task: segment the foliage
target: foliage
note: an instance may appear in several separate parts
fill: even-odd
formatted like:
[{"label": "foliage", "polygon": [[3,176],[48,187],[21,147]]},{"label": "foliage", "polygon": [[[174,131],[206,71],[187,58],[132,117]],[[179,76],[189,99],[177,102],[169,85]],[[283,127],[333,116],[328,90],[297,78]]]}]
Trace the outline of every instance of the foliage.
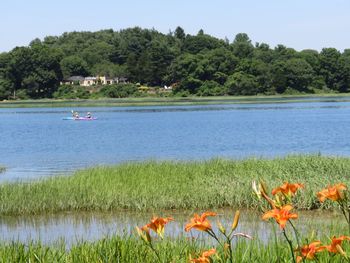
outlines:
[{"label": "foliage", "polygon": [[74,99],[78,98],[81,99],[85,99],[89,98],[90,95],[88,91],[82,87],[81,86],[69,85],[61,85],[58,89],[58,90],[54,92],[53,97],[57,99]]},{"label": "foliage", "polygon": [[132,84],[115,84],[113,85],[109,85],[103,86],[99,93],[102,97],[117,98],[124,98],[138,95],[138,90],[136,85]]},{"label": "foliage", "polygon": [[[246,33],[238,33],[231,42],[227,39],[223,40],[209,35],[202,30],[196,35],[186,34],[182,27],[177,27],[174,32],[163,34],[153,29],[144,29],[135,27],[117,31],[111,29],[94,32],[75,32],[65,33],[60,36],[47,36],[43,40],[35,39],[26,47],[17,47],[7,53],[0,53],[0,99],[20,98],[15,94],[21,89],[21,98],[27,97],[34,99],[52,97],[62,79],[75,75],[103,75],[111,77],[126,77],[130,82],[148,86],[170,86],[176,83],[180,88],[174,90],[178,97],[190,94],[203,96],[224,95],[230,94],[237,95],[274,94],[285,93],[289,94],[331,92],[348,92],[350,88],[350,51],[346,50],[342,53],[333,48],[325,48],[320,52],[311,49],[298,52],[281,44],[273,48],[263,42],[254,45]],[[134,96],[133,93],[114,94],[113,90],[109,92],[114,97]],[[94,94],[94,98],[102,94]],[[213,81],[219,84],[215,86]]]},{"label": "foliage", "polygon": [[71,176],[54,177],[33,182],[6,184],[1,184],[0,191],[0,214],[35,214],[45,212],[96,210],[107,211],[128,209],[132,210],[173,209],[203,209],[225,207],[256,208],[260,205],[251,194],[250,187],[251,181],[258,178],[263,180],[268,184],[287,181],[296,181],[309,185],[302,193],[296,197],[296,207],[303,209],[329,208],[334,207],[331,203],[321,204],[313,193],[324,186],[341,180],[348,185],[350,180],[347,175],[350,168],[350,158],[323,157],[315,155],[316,156],[291,156],[269,160],[265,159],[229,160],[217,159],[200,162],[155,162],[127,163],[112,167],[97,167],[79,171]]},{"label": "foliage", "polygon": [[233,95],[256,95],[258,92],[258,83],[256,79],[253,75],[242,72],[236,72],[228,78],[228,79],[225,83],[225,87],[227,88],[228,92],[228,94]]},{"label": "foliage", "polygon": [[64,78],[68,78],[72,76],[86,76],[89,74],[88,65],[85,60],[77,56],[69,56],[64,58],[63,58],[60,63],[61,68],[62,72]]}]

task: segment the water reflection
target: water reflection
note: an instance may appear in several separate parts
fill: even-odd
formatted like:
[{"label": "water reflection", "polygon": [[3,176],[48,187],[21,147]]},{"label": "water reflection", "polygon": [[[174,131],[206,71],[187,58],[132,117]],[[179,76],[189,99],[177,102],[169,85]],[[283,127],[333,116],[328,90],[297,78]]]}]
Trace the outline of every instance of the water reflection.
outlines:
[{"label": "water reflection", "polygon": [[[142,226],[149,221],[154,213],[122,212],[96,213],[87,212],[81,212],[77,213],[64,213],[52,215],[30,216],[13,217],[5,216],[0,217],[0,240],[7,242],[14,241],[19,241],[25,243],[39,240],[45,244],[53,244],[63,239],[68,247],[80,241],[93,241],[108,236],[116,234],[121,235],[131,235],[134,231],[136,226]],[[313,228],[321,234],[331,235],[333,228],[339,229],[339,226],[344,225],[344,231],[346,227],[340,214],[325,212],[301,212],[299,218],[295,223],[300,230],[307,233]],[[251,211],[241,211],[241,219],[237,231],[249,234],[256,238],[267,242],[275,230],[279,233],[276,225],[261,220],[261,214]],[[172,216],[177,221],[167,224],[165,235],[169,237],[176,237],[183,236],[188,237],[192,236],[204,240],[207,236],[197,231],[193,231],[189,233],[184,232],[184,227],[193,214],[193,211],[170,211],[162,213],[160,216]],[[216,227],[216,219],[228,227],[231,225],[235,210],[215,210],[220,214],[217,218],[213,218],[213,227]]]}]

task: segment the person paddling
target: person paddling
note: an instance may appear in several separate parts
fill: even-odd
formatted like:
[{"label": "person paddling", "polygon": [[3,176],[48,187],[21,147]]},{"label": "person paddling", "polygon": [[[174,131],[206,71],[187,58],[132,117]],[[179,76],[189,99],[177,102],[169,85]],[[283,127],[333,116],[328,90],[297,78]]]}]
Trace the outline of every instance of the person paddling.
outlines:
[{"label": "person paddling", "polygon": [[77,111],[73,111],[72,109],[71,113],[72,111],[72,117],[76,119],[77,118],[79,118],[79,115]]}]

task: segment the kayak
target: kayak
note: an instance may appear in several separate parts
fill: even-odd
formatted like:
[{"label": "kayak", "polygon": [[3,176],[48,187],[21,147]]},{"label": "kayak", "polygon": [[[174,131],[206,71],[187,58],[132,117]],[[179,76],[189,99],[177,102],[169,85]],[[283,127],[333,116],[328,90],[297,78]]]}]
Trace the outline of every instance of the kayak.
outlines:
[{"label": "kayak", "polygon": [[86,121],[97,120],[97,118],[95,117],[89,117],[91,118],[85,117],[77,117],[79,118],[71,117],[64,117],[63,120],[73,120],[82,121]]}]

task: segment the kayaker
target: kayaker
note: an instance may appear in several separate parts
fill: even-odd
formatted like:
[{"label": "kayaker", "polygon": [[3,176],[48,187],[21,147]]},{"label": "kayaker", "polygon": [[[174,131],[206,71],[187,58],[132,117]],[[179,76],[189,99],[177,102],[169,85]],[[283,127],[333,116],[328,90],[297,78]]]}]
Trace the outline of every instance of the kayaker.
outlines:
[{"label": "kayaker", "polygon": [[73,118],[79,118],[79,115],[77,111],[73,112]]},{"label": "kayaker", "polygon": [[87,112],[87,113],[86,117],[90,119],[91,117],[92,119],[92,116],[90,112]]}]

